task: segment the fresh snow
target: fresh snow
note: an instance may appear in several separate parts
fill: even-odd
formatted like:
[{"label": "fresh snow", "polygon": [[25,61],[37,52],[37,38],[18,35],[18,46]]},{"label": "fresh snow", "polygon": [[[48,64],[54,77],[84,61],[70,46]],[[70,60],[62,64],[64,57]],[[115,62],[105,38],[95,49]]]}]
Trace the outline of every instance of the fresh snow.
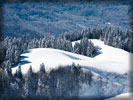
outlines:
[{"label": "fresh snow", "polygon": [[[28,50],[20,55],[22,56],[20,57],[24,57],[23,58],[18,65],[13,67],[12,70],[13,73],[15,73],[18,68],[19,65],[21,65],[22,73],[25,74],[26,74],[30,66],[31,65],[34,72],[35,72],[39,71],[40,67],[40,64],[44,63],[46,70],[46,71],[50,71],[51,69],[56,68],[60,65],[70,65],[73,63],[78,64],[82,66],[88,67],[95,68],[102,71],[113,72],[114,72],[118,73],[123,74],[127,72],[128,72],[129,68],[129,55],[131,54],[121,49],[116,48],[106,45],[101,41],[100,40],[92,39],[91,41],[93,42],[95,46],[97,46],[101,48],[100,52],[101,52],[100,54],[93,58],[92,58],[85,56],[61,50],[49,48],[37,48]],[[73,42],[73,46],[74,44],[75,42]],[[79,41],[78,41],[77,42],[81,42]]]},{"label": "fresh snow", "polygon": [[115,97],[113,97],[109,99],[106,100],[133,100],[131,99],[133,94],[133,93],[124,93],[122,94],[121,94]]}]

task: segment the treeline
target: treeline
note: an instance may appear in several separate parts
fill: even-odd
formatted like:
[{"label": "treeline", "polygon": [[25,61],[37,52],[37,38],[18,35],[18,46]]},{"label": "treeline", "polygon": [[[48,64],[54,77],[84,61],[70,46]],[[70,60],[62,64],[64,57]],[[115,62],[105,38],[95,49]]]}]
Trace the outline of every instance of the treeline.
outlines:
[{"label": "treeline", "polygon": [[67,32],[63,34],[61,34],[61,38],[62,37],[70,41],[75,41],[80,40],[84,38],[93,39],[99,39],[101,40],[106,44],[110,46],[111,46],[125,50],[129,52],[131,52],[132,44],[133,35],[130,29],[126,31],[119,30],[121,29],[119,28],[115,29],[111,29],[111,27],[104,27],[106,28],[93,29],[91,28],[85,29],[80,32]]},{"label": "treeline", "polygon": [[3,83],[4,90],[1,96],[1,99],[4,100],[23,100],[21,99],[28,100],[60,100],[58,99],[65,100],[74,99],[78,98],[79,94],[79,89],[81,89],[82,82],[91,86],[92,85],[91,83],[93,75],[91,71],[89,70],[84,72],[82,68],[78,65],[75,65],[74,63],[71,65],[65,66],[61,66],[57,69],[53,69],[49,72],[46,72],[45,69],[45,65],[42,63],[40,66],[40,71],[36,73],[34,73],[31,65],[26,75],[23,75],[21,70],[21,66],[19,66],[19,67],[15,74],[12,74],[11,69],[12,68],[5,68],[5,70],[3,70],[2,81],[2,85]]},{"label": "treeline", "polygon": [[3,43],[4,43],[6,51],[5,57],[5,61],[8,61],[8,59],[11,63],[11,65],[19,64],[17,63],[20,61],[19,57],[21,53],[29,49],[38,48],[51,48],[58,49],[71,52],[84,55],[86,56],[93,57],[98,54],[99,48],[95,46],[94,45],[90,40],[89,42],[87,38],[85,38],[81,39],[81,42],[79,43],[76,42],[74,46],[72,46],[72,42],[68,40],[66,40],[66,38],[59,37],[53,36],[48,36],[50,37],[36,38],[28,38],[24,37],[26,38],[16,37],[6,37]]},{"label": "treeline", "polygon": [[124,32],[118,28],[117,30],[113,30],[111,28],[105,29],[104,28],[105,33],[104,31],[100,37],[101,40],[104,41],[105,44],[118,48],[122,49],[126,51],[131,52],[132,44],[133,35],[131,31],[132,30],[126,30],[128,31]]},{"label": "treeline", "polygon": [[[50,36],[37,38],[23,37],[6,37],[4,40],[3,45],[6,46],[3,50],[5,52],[1,55],[5,55],[7,57],[1,57],[6,59],[5,60],[5,61],[10,60],[11,64],[14,65],[18,63],[19,61],[19,57],[21,53],[29,49],[38,48],[51,48],[58,49],[75,53],[91,57],[95,57],[98,53],[99,55],[99,50],[100,48],[96,46],[90,41],[87,40],[90,39],[99,39],[103,41],[104,41],[105,44],[115,47],[120,48],[129,52],[131,51],[132,39],[133,38],[131,33],[129,30],[125,32],[122,31],[118,28],[117,30],[113,30],[110,28],[98,29],[94,29],[88,28],[78,33],[70,32],[62,34],[59,36]],[[75,42],[73,46],[71,42],[79,40],[81,41],[79,42]]]}]

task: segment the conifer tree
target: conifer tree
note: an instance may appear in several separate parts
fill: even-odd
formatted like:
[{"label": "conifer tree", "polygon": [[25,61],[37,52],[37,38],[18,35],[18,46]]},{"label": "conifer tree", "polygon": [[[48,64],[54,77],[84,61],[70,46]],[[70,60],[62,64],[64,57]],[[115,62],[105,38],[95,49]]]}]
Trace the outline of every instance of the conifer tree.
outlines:
[{"label": "conifer tree", "polygon": [[40,71],[38,73],[38,83],[37,90],[36,94],[38,98],[47,99],[49,98],[49,94],[48,90],[49,92],[48,80],[48,76],[45,70],[45,67],[43,62],[40,66]]}]

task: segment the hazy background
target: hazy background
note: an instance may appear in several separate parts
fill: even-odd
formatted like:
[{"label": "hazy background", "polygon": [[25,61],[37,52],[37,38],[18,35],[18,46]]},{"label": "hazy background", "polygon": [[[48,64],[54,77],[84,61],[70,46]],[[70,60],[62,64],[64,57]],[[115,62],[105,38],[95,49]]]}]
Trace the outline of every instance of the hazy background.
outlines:
[{"label": "hazy background", "polygon": [[30,36],[47,35],[54,34],[58,35],[64,32],[71,31],[80,31],[85,28],[91,27],[92,28],[97,28],[101,27],[110,26],[113,28],[115,28],[119,27],[123,30],[125,30],[129,28],[129,5],[125,4],[99,4],[79,3],[16,3],[14,4],[4,4],[3,11],[4,34],[7,35],[16,36],[20,36],[25,35]]}]

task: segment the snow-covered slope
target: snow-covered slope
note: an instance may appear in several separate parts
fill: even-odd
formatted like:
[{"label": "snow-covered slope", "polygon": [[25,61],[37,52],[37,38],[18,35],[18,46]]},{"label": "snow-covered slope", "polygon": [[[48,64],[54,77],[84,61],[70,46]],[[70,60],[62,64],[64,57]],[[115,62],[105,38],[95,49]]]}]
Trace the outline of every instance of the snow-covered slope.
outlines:
[{"label": "snow-covered slope", "polygon": [[78,64],[82,66],[88,67],[95,68],[102,71],[112,72],[116,72],[122,74],[128,72],[129,66],[129,55],[131,54],[123,50],[106,45],[101,41],[99,40],[93,39],[95,40],[92,40],[93,43],[101,48],[100,52],[102,53],[93,58],[88,57],[81,55],[76,54],[64,51],[56,49],[46,48],[39,48],[31,49],[21,54],[21,58],[22,58],[19,64],[20,65],[14,66],[12,69],[13,73],[15,73],[18,66],[21,65],[22,71],[24,74],[27,73],[28,70],[31,64],[32,67],[34,72],[40,71],[39,70],[41,62],[42,63],[44,63],[47,71],[48,71],[53,68],[57,68],[60,65],[69,65],[73,63]]},{"label": "snow-covered slope", "polygon": [[[85,56],[61,50],[48,48],[37,48],[28,50],[21,54],[21,59],[20,63],[12,68],[12,72],[15,73],[19,66],[21,65],[22,73],[25,74],[26,74],[29,69],[30,65],[31,65],[34,72],[38,72],[40,69],[40,64],[44,63],[47,72],[54,68],[58,68],[58,66],[63,65],[70,65],[73,63],[81,65],[83,67],[83,71],[85,72],[90,70],[90,68],[93,75],[91,83],[91,85],[89,85],[85,83],[80,82],[79,97],[87,97],[85,98],[94,97],[103,97],[106,99],[129,91],[128,74],[124,74],[128,72],[129,66],[129,55],[131,54],[121,49],[116,48],[106,45],[101,41],[100,40],[92,39],[91,41],[93,42],[95,46],[99,46],[101,49],[100,51],[101,53],[93,58],[92,58]],[[76,42],[80,42],[81,41],[76,41]],[[73,42],[73,46],[74,44],[75,42]]]},{"label": "snow-covered slope", "polygon": [[115,97],[108,99],[106,100],[132,100],[132,97],[133,93],[125,93],[121,94]]}]

